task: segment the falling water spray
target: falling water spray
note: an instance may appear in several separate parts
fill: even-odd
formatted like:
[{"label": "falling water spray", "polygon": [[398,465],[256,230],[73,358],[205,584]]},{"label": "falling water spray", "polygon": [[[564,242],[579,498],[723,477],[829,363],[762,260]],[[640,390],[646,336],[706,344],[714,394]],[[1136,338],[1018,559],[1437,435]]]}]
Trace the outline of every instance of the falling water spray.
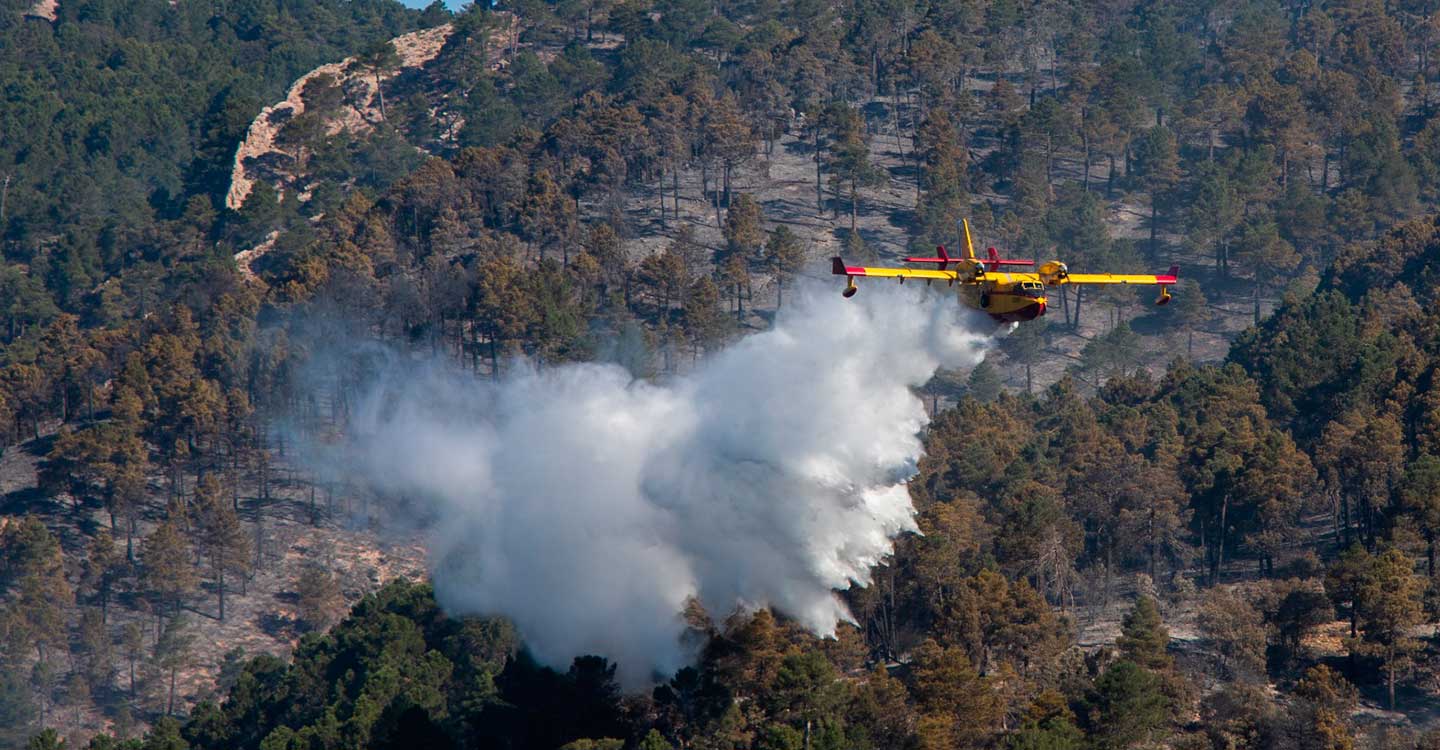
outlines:
[{"label": "falling water spray", "polygon": [[780,312],[774,328],[748,337],[702,361],[689,373],[660,384],[636,379],[616,364],[582,364],[536,369],[518,366],[498,384],[447,368],[395,356],[365,390],[343,443],[311,456],[424,513],[433,581],[440,604],[456,614],[504,615],[516,623],[534,656],[562,669],[578,654],[600,654],[618,662],[621,681],[633,686],[672,672],[689,661],[682,610],[692,597],[716,616],[769,605],[824,636],[852,617],[834,591],[869,582],[870,569],[891,553],[893,538],[916,527],[905,482],[916,470],[927,412],[913,391],[941,368],[977,365],[990,341],[985,325],[946,294],[910,287],[873,287],[850,301],[829,290],[806,289]]}]

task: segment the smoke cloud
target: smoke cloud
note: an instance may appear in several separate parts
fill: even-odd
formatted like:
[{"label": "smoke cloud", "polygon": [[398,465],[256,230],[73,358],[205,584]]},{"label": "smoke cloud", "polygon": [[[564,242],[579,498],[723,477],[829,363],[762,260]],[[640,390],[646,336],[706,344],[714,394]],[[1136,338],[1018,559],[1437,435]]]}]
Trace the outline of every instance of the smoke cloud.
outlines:
[{"label": "smoke cloud", "polygon": [[990,339],[949,294],[875,285],[848,301],[829,288],[805,290],[781,311],[774,328],[745,338],[664,385],[635,379],[619,365],[593,364],[519,370],[496,384],[444,368],[397,359],[384,367],[358,408],[341,453],[345,472],[425,515],[433,579],[440,603],[456,614],[500,614],[514,620],[537,659],[563,670],[575,655],[598,653],[617,661],[622,682],[637,687],[690,661],[681,611],[691,596],[719,618],[739,609],[771,606],[824,636],[851,616],[833,590],[869,583],[869,569],[892,551],[892,538],[916,527],[905,481],[915,472],[927,412],[911,388],[926,383],[937,368],[978,364]]}]

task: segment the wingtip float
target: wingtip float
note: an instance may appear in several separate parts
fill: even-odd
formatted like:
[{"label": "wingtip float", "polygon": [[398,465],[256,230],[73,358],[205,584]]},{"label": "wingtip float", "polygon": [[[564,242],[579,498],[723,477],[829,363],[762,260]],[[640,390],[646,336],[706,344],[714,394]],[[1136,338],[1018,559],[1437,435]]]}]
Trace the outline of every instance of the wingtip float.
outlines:
[{"label": "wingtip float", "polygon": [[936,269],[916,269],[900,267],[849,266],[839,257],[832,258],[832,274],[846,276],[845,298],[853,297],[858,291],[855,279],[859,277],[895,278],[902,284],[908,279],[923,279],[927,284],[944,280],[948,286],[961,285],[961,299],[969,306],[986,313],[999,322],[1029,321],[1044,315],[1047,308],[1046,289],[1063,285],[1102,285],[1117,284],[1158,286],[1161,291],[1155,305],[1166,305],[1173,299],[1168,287],[1177,283],[1178,266],[1172,266],[1167,274],[1071,274],[1061,261],[1048,261],[1033,271],[1017,272],[1002,270],[1012,266],[1035,267],[1035,260],[1001,259],[994,247],[987,248],[987,258],[976,258],[967,221],[963,221],[966,250],[964,257],[951,257],[943,246],[937,247],[937,257],[906,257],[905,262],[938,265]]}]

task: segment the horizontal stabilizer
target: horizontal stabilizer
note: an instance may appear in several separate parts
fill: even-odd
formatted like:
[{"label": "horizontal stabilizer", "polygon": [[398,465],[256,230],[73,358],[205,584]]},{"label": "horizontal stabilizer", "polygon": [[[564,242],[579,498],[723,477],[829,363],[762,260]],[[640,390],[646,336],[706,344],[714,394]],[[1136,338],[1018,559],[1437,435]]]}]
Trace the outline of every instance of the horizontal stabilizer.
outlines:
[{"label": "horizontal stabilizer", "polygon": [[943,244],[936,247],[937,257],[906,257],[902,260],[909,263],[934,263],[939,265],[942,271],[947,264],[955,261],[948,254]]},{"label": "horizontal stabilizer", "polygon": [[997,249],[990,246],[987,250],[987,257],[985,263],[989,270],[996,270],[1002,266],[1035,266],[1035,260],[1013,259],[1003,259],[999,257]]}]

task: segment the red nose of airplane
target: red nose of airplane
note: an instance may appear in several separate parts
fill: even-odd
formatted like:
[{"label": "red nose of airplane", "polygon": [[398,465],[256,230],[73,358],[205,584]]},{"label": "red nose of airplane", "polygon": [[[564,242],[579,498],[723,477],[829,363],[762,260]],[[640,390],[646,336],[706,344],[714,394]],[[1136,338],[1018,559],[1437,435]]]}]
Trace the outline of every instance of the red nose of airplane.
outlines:
[{"label": "red nose of airplane", "polygon": [[1047,303],[1043,298],[1037,302],[1038,306],[1038,311],[1036,315],[1037,318],[1045,315],[1047,307]]}]

